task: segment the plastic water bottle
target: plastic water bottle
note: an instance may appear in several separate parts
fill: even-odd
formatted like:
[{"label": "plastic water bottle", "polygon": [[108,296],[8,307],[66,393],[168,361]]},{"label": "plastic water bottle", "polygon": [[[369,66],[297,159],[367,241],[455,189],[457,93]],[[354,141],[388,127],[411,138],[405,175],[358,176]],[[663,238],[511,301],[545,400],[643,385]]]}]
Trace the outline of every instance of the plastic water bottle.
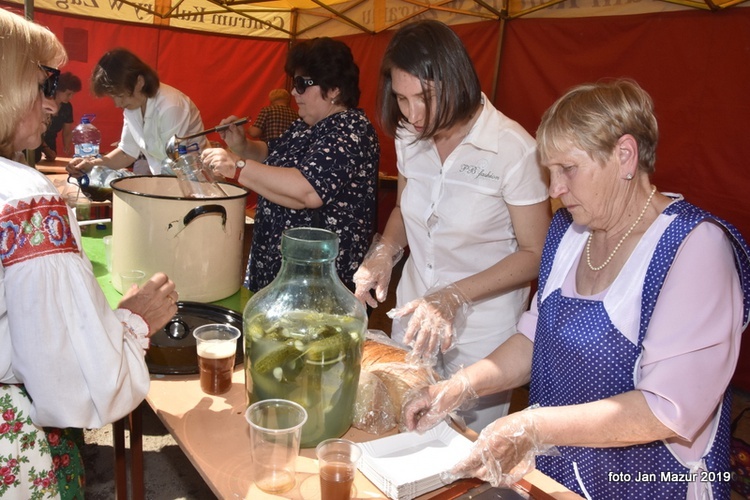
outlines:
[{"label": "plastic water bottle", "polygon": [[204,166],[200,158],[199,147],[197,143],[188,145],[180,144],[178,148],[179,157],[170,167],[177,177],[179,185],[185,197],[190,198],[221,198],[227,196],[226,192],[220,186],[211,171]]},{"label": "plastic water bottle", "polygon": [[84,114],[81,119],[81,123],[75,127],[72,133],[72,141],[74,145],[74,157],[99,157],[99,148],[101,140],[101,133],[91,122],[95,117],[95,115],[89,114]]}]

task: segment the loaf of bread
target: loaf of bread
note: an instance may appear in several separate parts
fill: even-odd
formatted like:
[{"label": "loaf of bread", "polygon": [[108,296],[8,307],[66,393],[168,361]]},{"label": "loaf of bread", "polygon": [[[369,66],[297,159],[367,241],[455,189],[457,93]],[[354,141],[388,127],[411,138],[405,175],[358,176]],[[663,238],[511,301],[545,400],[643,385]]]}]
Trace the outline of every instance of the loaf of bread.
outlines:
[{"label": "loaf of bread", "polygon": [[405,362],[407,351],[390,343],[382,342],[370,339],[366,339],[364,344],[364,348],[362,360],[362,367],[368,367],[378,363]]},{"label": "loaf of bread", "polygon": [[353,425],[357,428],[375,434],[381,434],[394,428],[400,422],[401,412],[405,397],[410,390],[428,385],[437,381],[437,375],[434,370],[409,364],[405,360],[407,351],[390,343],[369,339],[365,341],[362,362],[362,369],[355,408],[355,413]]}]

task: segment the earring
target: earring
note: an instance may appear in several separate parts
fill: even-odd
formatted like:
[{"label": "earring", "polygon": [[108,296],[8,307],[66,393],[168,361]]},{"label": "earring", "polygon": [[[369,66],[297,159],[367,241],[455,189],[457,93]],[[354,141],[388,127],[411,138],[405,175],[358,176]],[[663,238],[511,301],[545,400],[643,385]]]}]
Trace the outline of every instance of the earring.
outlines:
[{"label": "earring", "polygon": [[631,180],[633,179],[633,175],[632,173],[628,173],[625,178],[627,180]]}]

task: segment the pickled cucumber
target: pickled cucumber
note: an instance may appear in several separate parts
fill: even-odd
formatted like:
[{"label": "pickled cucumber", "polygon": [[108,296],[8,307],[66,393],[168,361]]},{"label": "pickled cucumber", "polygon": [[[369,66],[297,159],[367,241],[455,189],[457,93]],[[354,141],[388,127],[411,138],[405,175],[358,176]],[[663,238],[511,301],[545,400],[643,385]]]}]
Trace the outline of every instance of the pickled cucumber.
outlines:
[{"label": "pickled cucumber", "polygon": [[309,343],[304,353],[307,359],[314,362],[324,362],[336,359],[342,356],[348,348],[352,338],[348,332],[341,332]]},{"label": "pickled cucumber", "polygon": [[360,360],[365,326],[360,318],[306,310],[302,311],[296,310],[277,317],[261,313],[252,314],[245,322],[246,359],[245,364],[249,401],[276,398],[290,399],[302,405],[308,411],[308,420],[302,431],[302,446],[314,446],[324,438],[342,435],[350,425],[360,369]]},{"label": "pickled cucumber", "polygon": [[248,324],[246,328],[247,334],[251,336],[253,340],[261,339],[265,337],[265,331],[259,322],[254,322]]},{"label": "pickled cucumber", "polygon": [[253,367],[256,372],[260,374],[268,374],[275,368],[300,355],[300,352],[295,348],[293,344],[282,344],[281,346],[266,353],[255,362]]}]

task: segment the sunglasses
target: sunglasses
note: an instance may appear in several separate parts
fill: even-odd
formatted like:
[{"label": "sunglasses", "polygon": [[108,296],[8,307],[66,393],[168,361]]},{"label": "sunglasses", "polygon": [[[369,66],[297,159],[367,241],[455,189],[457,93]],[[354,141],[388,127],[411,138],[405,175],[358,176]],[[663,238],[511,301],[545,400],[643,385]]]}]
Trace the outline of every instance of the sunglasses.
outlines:
[{"label": "sunglasses", "polygon": [[302,76],[295,76],[293,82],[294,88],[299,95],[304,94],[307,88],[317,84],[311,78],[307,78]]},{"label": "sunglasses", "polygon": [[43,94],[46,98],[50,99],[54,98],[57,90],[58,82],[60,74],[60,69],[53,68],[40,64],[39,67],[47,73],[47,78],[43,82],[38,85]]}]

